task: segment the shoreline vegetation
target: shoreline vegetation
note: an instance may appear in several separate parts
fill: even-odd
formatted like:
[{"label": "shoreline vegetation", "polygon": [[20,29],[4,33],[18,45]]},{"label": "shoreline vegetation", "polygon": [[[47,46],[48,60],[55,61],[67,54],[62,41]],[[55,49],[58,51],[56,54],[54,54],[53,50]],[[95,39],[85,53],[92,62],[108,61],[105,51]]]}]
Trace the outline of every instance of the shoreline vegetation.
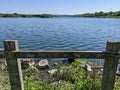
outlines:
[{"label": "shoreline vegetation", "polygon": [[59,17],[79,17],[92,18],[120,18],[120,11],[113,11],[115,12],[111,11],[107,12],[99,11],[101,12],[89,13],[80,14],[72,15],[61,15],[47,14],[21,14],[15,13],[9,14],[5,13],[7,14],[1,13],[0,14],[0,18],[17,18],[21,17],[24,18],[35,18],[33,17],[42,18],[46,18]]},{"label": "shoreline vegetation", "polygon": [[95,18],[120,18],[120,11],[118,11],[112,12],[114,11],[106,12],[101,11],[99,12],[92,13],[78,14],[73,16],[76,17],[82,17]]},{"label": "shoreline vegetation", "polygon": [[[53,61],[46,63],[46,60],[48,59],[43,59],[39,61],[35,64],[38,64],[36,65],[35,66],[34,59],[20,59],[22,60],[21,67],[22,65],[22,70],[24,85],[25,90],[101,90],[101,85],[103,69],[95,69],[91,67],[97,67],[95,63],[89,62],[85,59],[80,59],[78,58],[73,61],[75,62],[70,63],[66,63],[60,60]],[[0,71],[0,88],[2,88],[2,90],[10,90],[11,86],[10,87],[10,82],[9,75],[7,71],[7,66],[5,69],[1,70]],[[120,88],[120,77],[118,76],[116,76],[114,90],[119,90]],[[43,62],[44,60],[44,63],[39,63],[42,62]],[[3,61],[2,59],[1,61]]]},{"label": "shoreline vegetation", "polygon": [[50,14],[20,14],[16,13],[10,14],[4,14],[0,13],[0,18],[11,18],[9,17],[13,18],[11,17],[18,18],[20,17],[25,18],[31,18],[35,17],[42,18],[49,18],[54,17]]}]

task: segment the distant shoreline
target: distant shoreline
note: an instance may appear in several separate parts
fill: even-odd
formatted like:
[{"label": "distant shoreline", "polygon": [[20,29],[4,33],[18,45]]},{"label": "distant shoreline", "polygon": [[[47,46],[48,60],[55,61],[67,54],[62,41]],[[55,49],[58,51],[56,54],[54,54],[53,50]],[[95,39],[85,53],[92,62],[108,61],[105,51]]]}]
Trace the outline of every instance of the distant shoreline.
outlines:
[{"label": "distant shoreline", "polygon": [[20,14],[16,13],[8,14],[4,14],[0,13],[0,18],[35,18],[33,17],[37,18],[35,17],[42,18],[46,18],[59,17],[78,17],[91,18],[120,18],[120,11],[114,11],[116,12],[109,11],[111,12],[107,12],[99,11],[101,12],[89,13],[80,14],[72,15],[62,15],[48,14]]},{"label": "distant shoreline", "polygon": [[[43,17],[46,18],[50,18],[48,19],[53,18],[70,18],[68,19],[73,18],[107,18],[105,19],[109,18],[113,19],[112,18],[116,19],[120,19],[120,17],[110,16],[112,17],[107,16],[109,17],[71,17],[67,16],[69,17],[65,16],[53,17],[55,16],[51,17]],[[0,17],[1,18],[43,18],[41,17]]]}]

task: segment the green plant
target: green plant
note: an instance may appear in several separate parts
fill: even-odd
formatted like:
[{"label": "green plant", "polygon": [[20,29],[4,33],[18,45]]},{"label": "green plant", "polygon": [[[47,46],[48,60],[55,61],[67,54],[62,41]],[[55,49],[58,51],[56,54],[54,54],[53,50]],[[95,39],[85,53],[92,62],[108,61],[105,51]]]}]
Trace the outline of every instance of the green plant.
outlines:
[{"label": "green plant", "polygon": [[2,87],[2,90],[10,90],[11,87],[10,84],[8,73],[7,71],[0,70],[0,90]]},{"label": "green plant", "polygon": [[[83,64],[84,62],[84,64],[88,62],[84,61],[81,62],[77,60],[76,61],[72,63],[69,67],[70,68],[68,68],[64,70],[60,73],[59,74],[58,79],[65,80],[66,82],[70,82],[72,86],[73,84],[75,89],[76,90],[100,90],[101,84],[100,86],[101,81],[100,83],[100,77],[99,79],[95,78],[93,78],[93,74],[94,73],[90,73],[88,74],[87,72],[83,71],[82,66],[81,68],[81,64]],[[97,76],[94,75],[96,78]]]},{"label": "green plant", "polygon": [[[101,88],[101,82],[100,75],[97,75],[97,74],[93,72],[89,72],[89,73],[83,70],[81,66],[83,66],[80,64],[87,64],[85,63],[89,64],[88,63],[86,60],[82,60],[76,59],[75,62],[71,63],[69,66],[65,66],[61,64],[58,64],[58,72],[56,73],[52,76],[49,77],[51,78],[47,78],[41,77],[40,73],[43,73],[44,71],[43,69],[43,71],[32,68],[30,68],[23,70],[24,82],[24,86],[25,90],[100,90]],[[0,70],[0,88],[2,88],[2,90],[10,90],[10,87],[9,76],[7,71]],[[120,77],[118,76],[116,76],[115,84],[114,89],[115,90],[120,90]],[[58,84],[56,85],[51,84],[54,82],[58,82]],[[61,67],[65,67],[64,69]]]},{"label": "green plant", "polygon": [[114,90],[120,90],[120,76],[116,76],[116,81],[114,86]]},{"label": "green plant", "polygon": [[29,77],[24,80],[24,84],[25,90],[54,90],[54,89],[50,84],[44,83],[40,81],[33,81],[34,78],[32,77],[33,76]]}]

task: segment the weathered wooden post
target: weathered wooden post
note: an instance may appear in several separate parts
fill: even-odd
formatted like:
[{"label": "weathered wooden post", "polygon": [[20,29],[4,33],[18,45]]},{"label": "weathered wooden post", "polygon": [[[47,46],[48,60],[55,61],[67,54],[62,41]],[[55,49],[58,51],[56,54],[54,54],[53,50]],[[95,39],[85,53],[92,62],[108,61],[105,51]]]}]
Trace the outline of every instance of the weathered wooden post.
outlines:
[{"label": "weathered wooden post", "polygon": [[119,61],[118,56],[118,55],[114,53],[116,53],[120,51],[120,42],[115,42],[109,41],[107,42],[106,51],[114,54],[109,55],[106,56],[105,60],[103,73],[102,86],[102,90],[113,90],[114,86],[116,73],[117,67]]},{"label": "weathered wooden post", "polygon": [[24,90],[23,82],[22,73],[21,66],[21,62],[18,58],[17,60],[17,56],[16,58],[12,52],[13,51],[18,51],[19,49],[18,48],[18,44],[17,40],[5,40],[4,43],[5,54],[7,63],[7,67],[9,74],[10,82],[11,86],[11,90]]}]

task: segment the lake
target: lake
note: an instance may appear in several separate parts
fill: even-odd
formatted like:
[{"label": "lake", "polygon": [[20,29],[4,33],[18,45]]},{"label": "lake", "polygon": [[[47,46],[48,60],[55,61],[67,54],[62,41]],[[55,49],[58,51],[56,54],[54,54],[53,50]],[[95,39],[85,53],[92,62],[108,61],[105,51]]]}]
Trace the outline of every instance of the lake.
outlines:
[{"label": "lake", "polygon": [[111,40],[120,41],[120,19],[106,18],[0,18],[0,48],[3,48],[3,40],[18,40],[20,49],[25,50],[49,50],[62,50],[60,49],[69,50],[67,49],[74,50],[102,50],[104,51],[106,46],[106,42],[107,40]]}]

